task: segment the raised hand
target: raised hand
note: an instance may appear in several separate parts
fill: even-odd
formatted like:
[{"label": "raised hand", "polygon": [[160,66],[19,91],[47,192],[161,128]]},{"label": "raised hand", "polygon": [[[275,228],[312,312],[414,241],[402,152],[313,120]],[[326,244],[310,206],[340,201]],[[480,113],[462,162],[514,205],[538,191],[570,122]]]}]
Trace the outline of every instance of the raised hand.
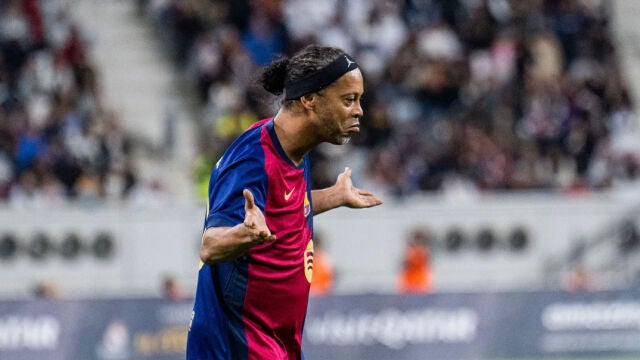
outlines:
[{"label": "raised hand", "polygon": [[343,199],[343,205],[352,208],[364,208],[376,206],[381,204],[384,202],[367,190],[360,189],[354,186],[351,177],[351,169],[347,166],[344,171],[339,174],[335,186],[338,193]]},{"label": "raised hand", "polygon": [[243,189],[243,195],[245,199],[245,213],[244,226],[250,231],[252,242],[258,243],[262,243],[276,240],[276,236],[269,231],[264,216],[259,207],[255,205],[253,194],[247,189]]}]

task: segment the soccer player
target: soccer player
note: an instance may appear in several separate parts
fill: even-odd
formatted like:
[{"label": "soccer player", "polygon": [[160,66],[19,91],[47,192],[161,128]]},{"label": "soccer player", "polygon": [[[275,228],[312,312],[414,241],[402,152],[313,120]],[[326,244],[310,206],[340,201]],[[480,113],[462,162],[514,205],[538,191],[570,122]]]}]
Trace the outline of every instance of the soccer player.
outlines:
[{"label": "soccer player", "polygon": [[260,360],[303,360],[301,346],[303,329],[313,271],[313,216],[340,206],[363,208],[379,205],[383,202],[368,191],[353,186],[349,167],[339,174],[334,185],[325,189],[311,191],[308,152],[321,143],[346,144],[359,129],[359,120],[363,113],[360,102],[363,91],[363,77],[355,60],[338,48],[311,45],[291,57],[274,61],[264,69],[260,82],[266,90],[276,95],[284,94],[282,105],[275,116],[257,122],[233,142],[215,166],[210,178],[208,203],[200,252],[201,261],[195,303],[189,330],[187,349],[187,360],[233,359]]}]

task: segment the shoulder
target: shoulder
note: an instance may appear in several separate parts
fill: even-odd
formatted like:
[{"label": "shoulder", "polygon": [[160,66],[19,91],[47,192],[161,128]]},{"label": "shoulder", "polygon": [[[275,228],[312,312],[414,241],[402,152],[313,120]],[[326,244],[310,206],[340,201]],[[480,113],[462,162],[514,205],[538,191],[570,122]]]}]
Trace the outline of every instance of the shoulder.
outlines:
[{"label": "shoulder", "polygon": [[266,119],[255,123],[234,141],[225,152],[216,165],[216,169],[222,170],[226,168],[238,166],[240,164],[248,165],[253,164],[255,165],[262,164],[264,156],[261,144],[262,131],[265,123],[270,119]]}]

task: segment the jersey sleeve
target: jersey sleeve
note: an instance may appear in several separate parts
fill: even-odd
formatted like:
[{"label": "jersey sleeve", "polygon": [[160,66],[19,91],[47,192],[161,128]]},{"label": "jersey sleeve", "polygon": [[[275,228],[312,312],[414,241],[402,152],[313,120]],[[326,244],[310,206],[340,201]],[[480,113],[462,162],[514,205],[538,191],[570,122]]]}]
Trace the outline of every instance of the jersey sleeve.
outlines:
[{"label": "jersey sleeve", "polygon": [[244,157],[237,160],[219,163],[214,170],[210,181],[208,209],[205,221],[204,228],[223,226],[234,226],[244,221],[245,216],[243,190],[247,189],[252,192],[256,205],[264,212],[267,184],[267,178],[263,162],[257,157]]}]

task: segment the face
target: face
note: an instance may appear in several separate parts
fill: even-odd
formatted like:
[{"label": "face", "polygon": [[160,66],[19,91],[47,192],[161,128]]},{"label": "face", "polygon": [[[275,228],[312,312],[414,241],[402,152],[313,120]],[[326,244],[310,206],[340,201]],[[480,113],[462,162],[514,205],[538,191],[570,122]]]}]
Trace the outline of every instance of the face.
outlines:
[{"label": "face", "polygon": [[340,146],[349,142],[353,133],[359,132],[359,119],[363,114],[360,101],[364,91],[363,86],[363,78],[359,69],[354,69],[341,77],[318,94],[318,101],[316,109],[317,119],[323,140]]}]

